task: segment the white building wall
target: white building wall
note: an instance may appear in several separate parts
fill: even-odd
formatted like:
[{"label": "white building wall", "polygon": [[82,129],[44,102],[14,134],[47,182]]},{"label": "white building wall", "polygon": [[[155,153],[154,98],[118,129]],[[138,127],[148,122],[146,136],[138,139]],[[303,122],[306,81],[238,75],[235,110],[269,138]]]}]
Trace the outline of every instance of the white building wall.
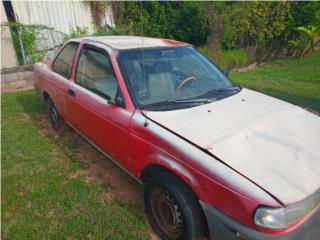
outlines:
[{"label": "white building wall", "polygon": [[[1,53],[0,51],[1,59],[1,69],[14,67],[18,65],[16,54],[13,44],[11,35],[10,30],[8,27],[1,27]],[[4,9],[2,2],[1,4],[1,24],[7,22],[7,18]]]},{"label": "white building wall", "polygon": [[[41,24],[53,27],[57,30],[68,34],[74,29],[78,26],[87,28],[89,35],[95,31],[89,3],[90,2],[86,2],[77,0],[78,1],[12,1],[12,5],[17,19],[20,23],[27,24]],[[114,26],[114,23],[111,8],[107,8],[103,22],[110,26]]]},{"label": "white building wall", "polygon": [[[68,34],[78,26],[82,28],[88,28],[88,34],[91,34],[95,32],[95,28],[90,8],[90,4],[88,1],[84,2],[84,1],[75,0],[73,1],[11,1],[12,5],[17,21],[23,24],[39,24],[51,27],[58,31]],[[15,50],[13,45],[10,31],[8,27],[3,27],[1,30],[1,69],[18,66],[18,64]],[[115,26],[112,13],[111,7],[108,7],[104,15],[103,25]],[[39,49],[54,47],[54,43],[52,43],[52,39],[45,39],[37,42],[37,44]],[[3,24],[7,23],[7,19],[2,2],[1,3],[1,23]],[[50,57],[54,51],[47,53]],[[55,37],[60,37],[57,33]]]}]

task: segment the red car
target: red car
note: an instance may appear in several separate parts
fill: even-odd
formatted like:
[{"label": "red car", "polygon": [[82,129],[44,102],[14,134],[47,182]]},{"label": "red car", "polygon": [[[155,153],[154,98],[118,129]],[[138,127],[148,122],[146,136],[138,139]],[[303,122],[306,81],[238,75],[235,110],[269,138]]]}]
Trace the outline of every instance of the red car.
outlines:
[{"label": "red car", "polygon": [[81,38],[68,41],[53,60],[34,64],[35,87],[47,103],[53,128],[59,130],[65,122],[143,185],[145,209],[150,225],[162,239],[200,239],[209,235],[213,239],[278,239],[315,240],[320,238],[320,118],[298,107],[263,94],[240,87],[234,84],[208,60],[189,44],[172,40],[123,36]]}]

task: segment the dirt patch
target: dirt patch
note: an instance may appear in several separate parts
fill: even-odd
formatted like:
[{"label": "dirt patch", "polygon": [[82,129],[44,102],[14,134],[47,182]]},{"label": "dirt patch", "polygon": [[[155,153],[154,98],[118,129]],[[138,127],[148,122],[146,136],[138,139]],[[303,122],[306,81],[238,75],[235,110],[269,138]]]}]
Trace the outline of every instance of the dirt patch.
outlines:
[{"label": "dirt patch", "polygon": [[248,66],[239,68],[235,68],[231,69],[231,73],[242,72],[246,72],[254,70],[258,67],[260,67],[266,65],[266,63],[262,62],[260,63],[255,63],[251,64]]},{"label": "dirt patch", "polygon": [[73,173],[67,177],[73,179],[81,176],[84,177],[87,183],[105,184],[108,188],[108,192],[105,199],[109,200],[114,198],[118,199],[122,202],[135,206],[142,210],[143,210],[143,195],[141,185],[104,155],[101,153],[76,132],[71,130],[59,134],[50,127],[50,122],[45,114],[40,118],[40,134],[52,140],[52,141],[60,143],[63,147],[66,154],[72,157],[76,161],[84,165],[84,169]]},{"label": "dirt patch", "polygon": [[[71,129],[61,133],[54,131],[51,127],[50,122],[46,114],[40,114],[34,119],[40,127],[39,130],[41,135],[59,146],[54,150],[53,154],[59,162],[59,151],[62,151],[72,159],[84,165],[84,168],[69,175],[68,178],[73,179],[80,177],[84,177],[86,182],[90,184],[91,183],[106,185],[107,189],[104,195],[104,200],[107,202],[116,199],[132,207],[134,211],[139,211],[143,213],[144,209],[143,204],[143,193],[142,186],[113,162],[94,147],[76,132]],[[146,216],[144,218],[149,227],[152,240],[161,240],[153,232],[147,221]]]},{"label": "dirt patch", "polygon": [[74,152],[77,160],[85,164],[87,168],[82,173],[86,180],[86,182],[94,182],[100,184],[105,184],[111,188],[108,194],[108,199],[110,196],[114,196],[123,202],[137,206],[142,209],[143,207],[142,189],[139,183],[133,179],[116,165],[109,159],[97,150],[90,144],[74,131],[68,132],[68,138],[73,140],[78,144]]}]

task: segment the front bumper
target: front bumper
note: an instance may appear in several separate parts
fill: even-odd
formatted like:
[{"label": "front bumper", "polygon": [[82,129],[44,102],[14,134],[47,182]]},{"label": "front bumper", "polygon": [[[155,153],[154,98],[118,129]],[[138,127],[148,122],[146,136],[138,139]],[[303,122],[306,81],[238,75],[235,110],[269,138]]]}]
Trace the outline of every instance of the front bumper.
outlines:
[{"label": "front bumper", "polygon": [[317,209],[303,224],[292,231],[284,234],[267,234],[250,228],[234,220],[220,211],[209,205],[205,203],[200,201],[202,207],[204,211],[207,221],[210,235],[210,239],[215,240],[217,239],[222,240],[237,240],[242,239],[238,237],[239,233],[245,240],[311,240],[320,240],[320,208]]}]

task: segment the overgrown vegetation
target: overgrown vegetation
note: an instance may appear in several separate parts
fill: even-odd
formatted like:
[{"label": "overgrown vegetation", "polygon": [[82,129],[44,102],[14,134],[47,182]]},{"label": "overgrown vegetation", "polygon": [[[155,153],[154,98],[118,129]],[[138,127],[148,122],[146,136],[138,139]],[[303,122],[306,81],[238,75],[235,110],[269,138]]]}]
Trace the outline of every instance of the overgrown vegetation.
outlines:
[{"label": "overgrown vegetation", "polygon": [[40,61],[47,57],[49,57],[48,52],[52,51],[57,48],[61,46],[63,42],[63,36],[66,35],[61,32],[57,31],[50,27],[44,25],[32,24],[23,24],[16,22],[12,22],[5,25],[1,25],[2,31],[10,31],[12,37],[13,45],[15,49],[19,65],[30,64]]},{"label": "overgrown vegetation", "polygon": [[301,33],[298,39],[289,41],[290,46],[293,51],[292,54],[294,56],[298,56],[302,57],[311,52],[314,52],[316,47],[319,42],[320,44],[320,26],[317,27],[313,26],[310,26],[306,27],[299,27],[295,29]]},{"label": "overgrown vegetation", "polygon": [[[26,25],[18,23],[11,23],[10,22],[9,27],[10,28],[14,46],[17,54],[18,62],[21,65],[30,62],[32,63],[43,59],[44,55],[38,50],[36,42],[37,41],[37,37],[42,26],[43,25]],[[23,51],[25,55],[24,57],[23,55]]]},{"label": "overgrown vegetation", "polygon": [[211,50],[209,48],[205,47],[201,47],[197,49],[199,50],[199,51],[210,59],[220,67],[221,69],[226,68],[242,67],[249,63],[253,61],[252,59],[250,60],[248,55],[246,51],[243,49],[236,49],[230,50],[220,51],[218,55],[215,56]]},{"label": "overgrown vegetation", "polygon": [[146,2],[132,2],[112,2],[111,4],[117,25],[128,34],[170,38],[192,43],[206,53],[208,57],[213,58],[218,65],[232,67],[247,64],[251,61],[263,61],[278,57],[289,56],[303,56],[314,51],[319,43],[319,36],[317,32],[320,25],[320,2],[290,2],[286,1],[264,2],[257,1],[249,2],[160,2],[156,1]]},{"label": "overgrown vegetation", "polygon": [[[96,32],[89,34],[94,36],[113,35],[136,35],[166,38],[179,40],[191,43],[198,48],[221,67],[241,67],[257,61],[264,61],[279,57],[302,57],[320,48],[320,2],[308,2],[272,1],[268,2],[258,1],[231,2],[203,1],[194,2],[190,1],[121,1],[104,2],[98,1],[87,2],[90,6]],[[29,62],[35,62],[43,57],[37,47],[36,40],[38,33],[35,27],[18,25],[12,28],[12,32],[20,64],[23,60],[21,53],[19,40],[16,29],[20,29],[20,34],[28,56],[33,59]],[[64,40],[89,35],[88,28],[75,27]],[[103,19],[107,8],[111,6],[116,27],[104,26]]]},{"label": "overgrown vegetation", "polygon": [[106,1],[90,1],[89,3],[92,16],[94,20],[94,24],[97,32],[101,31],[102,26],[103,28],[102,20],[105,15],[105,13],[108,7],[108,2]]},{"label": "overgrown vegetation", "polygon": [[93,34],[89,34],[88,28],[84,27],[80,27],[78,25],[75,29],[71,29],[71,30],[70,34],[66,35],[64,39],[64,41],[66,41],[70,39],[75,38],[87,36],[100,36],[119,35],[125,35],[126,33],[124,29],[117,27],[111,28],[110,26],[106,26],[100,27],[98,31],[94,32]]}]

